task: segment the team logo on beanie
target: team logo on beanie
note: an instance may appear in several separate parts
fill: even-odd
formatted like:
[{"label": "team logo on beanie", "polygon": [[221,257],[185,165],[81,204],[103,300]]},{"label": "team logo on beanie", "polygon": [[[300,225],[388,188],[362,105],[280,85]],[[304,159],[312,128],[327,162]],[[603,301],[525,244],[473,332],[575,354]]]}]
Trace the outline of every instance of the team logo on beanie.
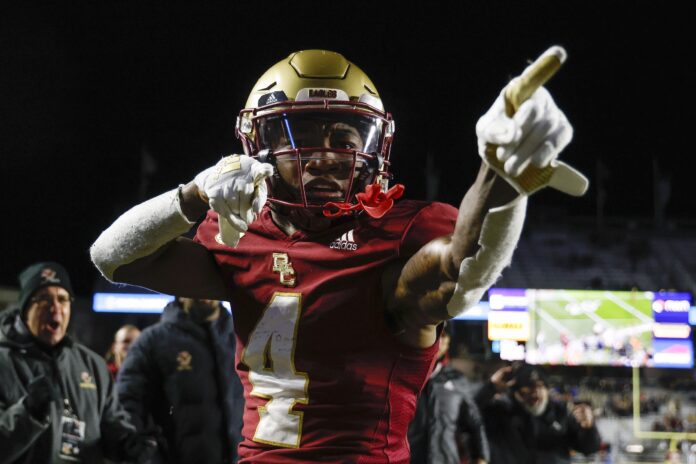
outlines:
[{"label": "team logo on beanie", "polygon": [[48,268],[44,268],[41,272],[40,276],[42,280],[42,284],[47,283],[56,283],[60,282],[60,280],[57,275],[57,273],[54,269]]},{"label": "team logo on beanie", "polygon": [[53,262],[40,262],[31,265],[24,269],[18,276],[20,287],[20,292],[18,302],[19,306],[23,311],[28,308],[28,304],[31,297],[36,291],[43,287],[50,286],[58,286],[62,287],[72,296],[74,295],[68,273],[59,263]]}]

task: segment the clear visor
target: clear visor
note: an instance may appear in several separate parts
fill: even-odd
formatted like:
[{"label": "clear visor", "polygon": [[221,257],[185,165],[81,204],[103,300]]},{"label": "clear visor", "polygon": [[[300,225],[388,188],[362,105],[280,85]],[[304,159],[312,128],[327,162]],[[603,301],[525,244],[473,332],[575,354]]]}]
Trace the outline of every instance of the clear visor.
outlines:
[{"label": "clear visor", "polygon": [[268,149],[273,152],[303,148],[330,148],[344,150],[353,150],[364,153],[372,153],[381,151],[382,132],[384,121],[378,117],[350,112],[322,111],[275,114],[258,118],[258,140],[260,150]]},{"label": "clear visor", "polygon": [[277,171],[284,185],[274,187],[274,199],[311,207],[318,207],[330,202],[351,202],[356,192],[362,191],[367,183],[372,182],[377,171],[377,154],[381,152],[384,120],[376,116],[345,111],[299,111],[266,115],[257,119],[257,141],[259,150],[269,150],[272,154]]}]

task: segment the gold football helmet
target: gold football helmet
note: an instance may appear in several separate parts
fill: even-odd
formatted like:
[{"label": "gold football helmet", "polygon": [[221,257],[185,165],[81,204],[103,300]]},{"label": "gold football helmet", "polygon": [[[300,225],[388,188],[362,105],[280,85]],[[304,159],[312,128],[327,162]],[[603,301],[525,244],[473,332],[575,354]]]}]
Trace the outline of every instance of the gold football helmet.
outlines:
[{"label": "gold football helmet", "polygon": [[293,53],[267,70],[257,82],[237,120],[236,133],[243,145],[246,154],[274,165],[275,172],[271,179],[269,201],[286,206],[328,211],[341,204],[343,210],[355,210],[356,196],[372,184],[384,192],[389,178],[389,154],[394,132],[394,122],[390,114],[385,112],[376,87],[362,70],[339,53],[322,50],[305,50]]}]

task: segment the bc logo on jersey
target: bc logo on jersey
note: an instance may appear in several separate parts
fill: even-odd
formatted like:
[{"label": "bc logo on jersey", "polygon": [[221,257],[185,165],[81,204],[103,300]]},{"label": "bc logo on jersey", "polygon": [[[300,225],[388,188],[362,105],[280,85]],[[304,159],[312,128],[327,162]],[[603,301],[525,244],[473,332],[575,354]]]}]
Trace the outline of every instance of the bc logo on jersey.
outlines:
[{"label": "bc logo on jersey", "polygon": [[294,287],[296,283],[296,275],[288,256],[286,253],[273,253],[273,272],[277,272],[280,274],[279,279],[281,284],[288,287]]}]

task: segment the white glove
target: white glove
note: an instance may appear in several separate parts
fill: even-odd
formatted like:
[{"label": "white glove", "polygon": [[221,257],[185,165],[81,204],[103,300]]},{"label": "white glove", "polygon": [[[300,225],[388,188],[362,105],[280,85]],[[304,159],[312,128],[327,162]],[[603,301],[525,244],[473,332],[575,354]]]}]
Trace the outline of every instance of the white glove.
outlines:
[{"label": "white glove", "polygon": [[[536,185],[530,188],[521,178],[530,164],[537,168],[545,168],[549,165],[553,166],[558,155],[572,139],[573,130],[565,115],[556,105],[548,91],[541,86],[528,100],[523,103],[511,118],[506,115],[504,89],[491,107],[478,121],[476,127],[479,154],[496,172],[504,178],[520,193],[529,194],[544,185]],[[494,158],[490,150],[495,149]]]},{"label": "white glove", "polygon": [[[210,207],[218,213],[221,233],[224,243],[235,247],[241,232],[245,232],[248,228],[248,224],[254,221],[256,214],[260,213],[267,199],[267,188],[265,179],[273,173],[273,165],[262,163],[246,155],[231,155],[221,159],[217,164],[199,173],[193,180],[199,189],[208,199]],[[225,241],[225,235],[231,237]],[[238,234],[234,239],[235,230]]]}]

